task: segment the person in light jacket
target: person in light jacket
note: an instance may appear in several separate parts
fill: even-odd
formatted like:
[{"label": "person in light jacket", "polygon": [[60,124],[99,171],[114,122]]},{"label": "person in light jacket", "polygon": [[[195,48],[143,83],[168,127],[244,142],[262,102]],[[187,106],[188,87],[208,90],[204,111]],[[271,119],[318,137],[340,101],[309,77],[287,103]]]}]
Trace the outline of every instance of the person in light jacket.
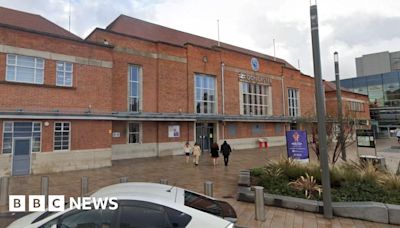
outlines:
[{"label": "person in light jacket", "polygon": [[190,163],[189,162],[190,155],[192,148],[189,143],[190,142],[186,142],[183,149],[185,154],[186,159],[186,163]]},{"label": "person in light jacket", "polygon": [[193,161],[195,166],[197,166],[199,164],[199,160],[201,153],[201,149],[198,143],[197,142],[194,144],[193,151]]}]

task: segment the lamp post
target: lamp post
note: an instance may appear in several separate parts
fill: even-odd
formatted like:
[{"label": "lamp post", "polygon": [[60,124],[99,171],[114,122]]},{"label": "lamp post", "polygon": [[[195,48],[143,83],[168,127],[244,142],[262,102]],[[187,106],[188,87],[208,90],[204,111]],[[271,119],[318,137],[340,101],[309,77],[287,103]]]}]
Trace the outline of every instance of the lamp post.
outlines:
[{"label": "lamp post", "polygon": [[343,161],[347,161],[345,145],[344,131],[343,124],[343,118],[342,101],[340,85],[339,66],[339,59],[338,52],[334,52],[334,64],[335,74],[336,86],[337,106],[337,115],[339,126],[340,131],[339,134],[339,139],[340,147],[342,158]]},{"label": "lamp post", "polygon": [[319,148],[320,156],[320,163],[322,171],[322,175],[321,177],[322,181],[323,197],[323,210],[325,218],[333,218],[332,203],[331,194],[330,179],[330,175],[328,159],[327,148],[326,130],[325,107],[325,97],[324,90],[321,73],[321,63],[319,42],[318,19],[317,7],[316,4],[310,6],[311,31],[312,41],[313,61],[314,71],[315,89],[315,93],[317,109],[318,133]]}]

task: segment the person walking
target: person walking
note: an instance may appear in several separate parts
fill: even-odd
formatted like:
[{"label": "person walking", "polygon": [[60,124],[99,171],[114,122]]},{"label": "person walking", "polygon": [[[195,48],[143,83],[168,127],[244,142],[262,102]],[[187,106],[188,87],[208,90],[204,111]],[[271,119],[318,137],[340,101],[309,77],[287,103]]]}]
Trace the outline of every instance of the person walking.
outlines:
[{"label": "person walking", "polygon": [[213,160],[213,165],[216,166],[217,164],[217,160],[219,156],[219,147],[217,143],[215,141],[211,146],[211,151],[210,149],[211,156]]},{"label": "person walking", "polygon": [[186,142],[184,146],[184,151],[186,159],[186,163],[189,163],[190,155],[192,148],[189,143],[190,142]]},{"label": "person walking", "polygon": [[201,154],[201,149],[198,143],[197,142],[194,144],[193,151],[193,162],[196,167],[199,163],[199,159]]},{"label": "person walking", "polygon": [[400,129],[398,129],[396,134],[398,141],[399,144],[400,142]]},{"label": "person walking", "polygon": [[225,140],[221,146],[221,153],[222,153],[224,157],[224,161],[226,167],[227,166],[229,161],[229,156],[232,151],[230,146]]}]

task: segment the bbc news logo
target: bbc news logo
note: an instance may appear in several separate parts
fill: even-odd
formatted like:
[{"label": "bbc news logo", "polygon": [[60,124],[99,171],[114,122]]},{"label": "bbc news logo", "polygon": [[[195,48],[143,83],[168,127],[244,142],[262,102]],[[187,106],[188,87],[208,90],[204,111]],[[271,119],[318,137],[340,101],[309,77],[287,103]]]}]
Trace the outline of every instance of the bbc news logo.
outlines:
[{"label": "bbc news logo", "polygon": [[[117,198],[113,197],[96,198],[94,197],[80,197],[74,198],[70,196],[68,205],[65,204],[65,195],[49,195],[47,199],[47,205],[46,203],[46,197],[43,195],[28,195],[28,202],[25,195],[9,195],[9,212],[25,212],[27,203],[28,205],[28,212],[42,212],[47,211],[56,212],[74,208],[80,210],[87,210],[96,209],[94,210],[105,209],[114,210],[118,209],[118,205]],[[48,210],[46,210],[46,206],[47,206]]]}]

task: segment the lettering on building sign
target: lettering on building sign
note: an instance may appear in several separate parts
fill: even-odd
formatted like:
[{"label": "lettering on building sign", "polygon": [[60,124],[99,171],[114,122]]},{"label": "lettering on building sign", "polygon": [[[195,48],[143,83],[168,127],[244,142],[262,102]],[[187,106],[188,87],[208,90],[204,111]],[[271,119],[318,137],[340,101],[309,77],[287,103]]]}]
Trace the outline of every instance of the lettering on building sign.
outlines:
[{"label": "lettering on building sign", "polygon": [[253,75],[249,75],[245,73],[240,72],[239,74],[238,72],[239,81],[247,82],[252,83],[259,84],[263,84],[270,85],[271,83],[271,78],[262,76]]}]

